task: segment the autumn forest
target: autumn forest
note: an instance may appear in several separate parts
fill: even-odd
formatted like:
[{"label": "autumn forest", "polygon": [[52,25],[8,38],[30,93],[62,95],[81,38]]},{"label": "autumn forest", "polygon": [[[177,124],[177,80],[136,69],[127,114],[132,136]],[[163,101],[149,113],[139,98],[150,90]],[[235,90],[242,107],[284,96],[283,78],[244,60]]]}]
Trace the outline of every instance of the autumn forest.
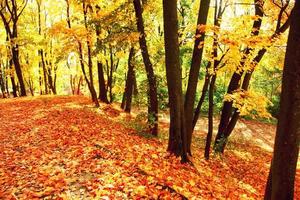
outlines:
[{"label": "autumn forest", "polygon": [[244,199],[287,200],[300,199],[300,167],[299,163],[300,123],[300,0],[90,0],[0,0],[0,199],[67,199],[171,199],[195,200],[202,199]]}]

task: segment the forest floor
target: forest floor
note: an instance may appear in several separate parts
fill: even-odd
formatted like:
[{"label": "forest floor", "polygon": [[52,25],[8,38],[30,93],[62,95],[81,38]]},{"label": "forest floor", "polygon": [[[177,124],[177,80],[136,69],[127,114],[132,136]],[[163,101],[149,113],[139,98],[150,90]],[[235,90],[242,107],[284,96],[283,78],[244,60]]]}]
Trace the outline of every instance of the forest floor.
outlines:
[{"label": "forest floor", "polygon": [[[123,113],[114,106],[101,105],[101,109],[95,109],[88,98],[76,96],[62,97],[34,97],[0,100],[0,199],[145,199],[262,199],[269,169],[275,126],[252,121],[243,121],[239,124],[223,157],[214,156],[207,162],[203,157],[203,149],[205,137],[205,120],[201,120],[197,128],[194,139],[192,162],[194,166],[186,164],[181,164],[179,159],[169,155],[166,151],[167,142],[166,138],[168,123],[165,117],[160,124],[161,134],[159,138],[153,138],[141,133],[141,118],[135,118]],[[297,169],[295,198],[300,198],[300,168]]]}]

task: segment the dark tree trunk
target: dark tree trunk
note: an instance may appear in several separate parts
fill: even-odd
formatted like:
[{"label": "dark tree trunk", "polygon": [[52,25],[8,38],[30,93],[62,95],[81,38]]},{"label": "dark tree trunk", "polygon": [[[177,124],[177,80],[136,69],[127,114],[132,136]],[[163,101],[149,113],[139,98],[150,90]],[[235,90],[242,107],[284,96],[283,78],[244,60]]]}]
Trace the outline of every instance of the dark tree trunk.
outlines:
[{"label": "dark tree trunk", "polygon": [[157,90],[157,86],[156,79],[151,61],[150,60],[149,54],[147,46],[146,38],[142,13],[142,9],[141,2],[140,0],[133,0],[136,18],[138,32],[140,33],[139,42],[146,71],[148,82],[149,95],[148,102],[148,121],[152,123],[153,123],[151,129],[151,133],[156,136],[158,133],[158,107]]},{"label": "dark tree trunk", "polygon": [[[78,41],[79,51],[80,64],[81,66],[82,72],[84,76],[86,82],[88,86],[89,90],[91,94],[92,99],[95,104],[96,107],[100,107],[100,105],[98,101],[96,92],[94,88],[92,87],[89,79],[86,73],[85,68],[83,55],[82,44],[79,42]],[[94,101],[95,99],[96,96],[96,101]]]},{"label": "dark tree trunk", "polygon": [[[223,105],[220,121],[217,135],[215,139],[214,148],[215,151],[219,153],[223,153],[228,137],[231,132],[229,130],[232,128],[227,128],[228,125],[232,126],[234,123],[234,121],[237,121],[236,116],[239,117],[235,113],[235,117],[232,122],[230,122],[231,116],[232,118],[233,108],[233,103],[231,102],[225,101]],[[227,90],[227,94],[231,94],[239,88],[240,88],[240,83],[243,73],[243,68],[248,57],[252,50],[250,47],[247,47],[241,60],[236,72],[233,74],[231,79]],[[263,9],[264,1],[262,0],[254,0],[255,6],[255,12],[256,16],[259,16],[259,19],[254,21],[252,28],[251,35],[257,36],[259,33],[261,27],[263,15],[264,14]]]},{"label": "dark tree trunk", "polygon": [[133,95],[136,96],[137,96],[139,92],[138,91],[138,84],[137,86],[136,74],[134,70],[133,72]]},{"label": "dark tree trunk", "polygon": [[[89,81],[85,72],[84,74],[85,78],[89,87],[89,88],[93,102],[94,102],[96,107],[99,107],[100,105],[98,101],[97,94],[94,86],[93,77],[93,66],[92,59],[91,44],[90,37],[88,34],[87,39],[87,43],[86,41],[87,47],[88,63],[89,77]],[[86,0],[83,0],[82,5],[85,28],[88,32],[88,24],[87,20],[88,6],[85,1]],[[81,50],[81,54],[80,52],[82,58],[83,59],[83,57],[82,45],[80,45]],[[84,64],[83,64],[83,68],[81,69],[84,69]],[[82,62],[84,61],[82,60]],[[84,71],[86,70],[82,70]]]},{"label": "dark tree trunk", "polygon": [[[99,97],[100,101],[108,104],[109,102],[107,96],[107,91],[104,76],[103,65],[99,60],[97,61],[98,75],[99,93]],[[98,24],[96,24],[96,29],[97,43],[97,47],[100,48],[101,44],[101,42],[99,38],[100,34],[100,25]]]},{"label": "dark tree trunk", "polygon": [[290,200],[294,200],[294,186],[297,161],[299,152],[300,132],[300,76],[300,1],[296,1],[295,6],[291,14],[291,25],[288,40],[283,76],[279,118],[275,140],[274,151],[273,158],[265,194],[265,200],[275,200],[279,199]]},{"label": "dark tree trunk", "polygon": [[109,103],[107,96],[107,92],[105,82],[104,76],[103,65],[99,60],[97,63],[98,70],[98,74],[99,90],[99,97],[100,101],[105,103]]},{"label": "dark tree trunk", "polygon": [[69,0],[65,0],[67,5],[66,12],[67,16],[67,20],[68,28],[71,28],[71,24],[70,13],[70,4]]},{"label": "dark tree trunk", "polygon": [[38,52],[40,56],[40,63],[39,63],[42,68],[43,72],[44,82],[44,94],[49,94],[48,85],[47,73],[46,64],[44,58],[44,53],[42,49],[41,48]]},{"label": "dark tree trunk", "polygon": [[[12,86],[13,94],[14,97],[18,97],[17,92],[17,86],[15,81],[15,77],[14,73],[10,75],[11,82]],[[11,58],[9,61],[9,67],[11,71],[13,67],[12,68],[13,62],[13,61]]]},{"label": "dark tree trunk", "polygon": [[[201,37],[196,37],[194,45],[193,53],[189,75],[188,84],[185,99],[184,105],[185,111],[186,129],[187,133],[187,150],[190,155],[191,153],[192,132],[193,122],[193,118],[195,99],[196,92],[198,81],[198,79],[203,52],[203,47],[199,48],[200,43],[204,42],[205,37],[204,33],[200,33],[199,29],[197,27],[196,34],[197,35],[201,34]],[[198,15],[197,25],[205,25],[207,20],[208,13],[210,2],[210,0],[201,0]]]},{"label": "dark tree trunk", "polygon": [[5,98],[6,98],[6,93],[5,95],[6,92],[5,87],[5,83],[4,78],[5,76],[3,72],[1,64],[0,65],[0,86],[2,94],[2,97]]},{"label": "dark tree trunk", "polygon": [[214,100],[213,96],[214,94],[214,90],[216,79],[216,75],[213,75],[211,79],[210,85],[209,88],[209,103],[208,120],[208,131],[206,139],[205,152],[205,159],[209,160],[210,148],[212,139],[213,131],[213,124],[214,104]]},{"label": "dark tree trunk", "polygon": [[[9,37],[10,41],[17,41],[18,35],[18,28],[17,24],[20,16],[23,12],[28,2],[28,0],[22,2],[21,6],[18,6],[16,0],[11,0],[11,6],[7,5],[8,1],[3,2],[1,5],[2,7],[0,11],[0,16],[2,20],[8,37]],[[12,58],[17,76],[20,86],[20,96],[26,96],[26,90],[21,67],[19,59],[19,44],[15,44],[11,46],[10,51],[11,49]],[[9,10],[9,16],[4,13],[6,11]]]},{"label": "dark tree trunk", "polygon": [[16,45],[12,47],[12,57],[15,68],[19,83],[20,87],[20,96],[26,96],[26,92],[23,76],[21,66],[19,60],[19,47],[20,46]]},{"label": "dark tree trunk", "polygon": [[185,124],[183,98],[182,90],[181,71],[179,56],[178,26],[177,9],[177,0],[163,0],[163,11],[165,39],[166,63],[166,70],[168,90],[169,95],[170,113],[170,123],[169,136],[168,151],[182,158],[182,162],[188,162],[187,153],[187,142]]},{"label": "dark tree trunk", "polygon": [[[44,94],[49,94],[48,87],[47,71],[46,67],[44,55],[44,53],[43,49],[39,49],[38,51],[39,57],[40,55],[39,67],[42,68],[43,72],[44,84]],[[37,3],[38,17],[38,33],[41,37],[42,36],[42,32],[41,15],[41,1],[37,0],[36,3]]]},{"label": "dark tree trunk", "polygon": [[125,84],[124,89],[125,87],[125,89],[123,93],[122,98],[121,107],[120,105],[121,109],[125,109],[126,97],[126,91],[127,79],[127,75],[125,72],[124,79],[125,81],[126,79]]},{"label": "dark tree trunk", "polygon": [[133,59],[135,52],[133,46],[130,50],[128,61],[128,69],[126,82],[125,93],[125,109],[124,107],[125,112],[130,113],[131,109],[132,98],[134,83],[134,68]]},{"label": "dark tree trunk", "polygon": [[[231,116],[230,121],[228,118],[227,125],[228,126],[224,126],[222,130],[223,130],[223,134],[224,138],[222,139],[218,139],[222,142],[218,144],[217,152],[218,151],[222,153],[223,153],[229,136],[230,136],[239,118],[239,113],[237,109],[234,109],[233,113]],[[241,88],[242,90],[247,91],[249,87],[251,78],[254,71],[256,67],[260,62],[263,57],[267,51],[267,49],[265,48],[261,48],[258,53],[251,62],[251,64],[252,68],[246,72],[244,76],[243,81]],[[286,3],[281,9],[278,18],[277,25],[276,29],[274,33],[271,37],[271,41],[272,40],[276,39],[279,35],[283,33],[288,29],[290,22],[290,18],[288,18],[286,22],[281,25],[282,18],[282,14],[288,6],[290,2],[286,2]],[[256,7],[256,11],[258,15],[262,17],[263,13],[262,11],[263,2],[260,3],[260,1],[256,1],[256,4],[260,5],[261,9]],[[259,33],[259,29],[254,28],[252,32],[253,35],[258,35]],[[253,26],[258,26],[260,27],[261,22],[257,21],[256,21]],[[216,136],[220,137],[220,134]]]},{"label": "dark tree trunk", "polygon": [[199,100],[196,108],[194,112],[193,122],[192,126],[192,130],[194,130],[195,127],[200,116],[202,106],[205,99],[206,94],[208,90],[210,81],[210,76],[208,75],[205,76],[205,81],[202,89],[201,96]]},{"label": "dark tree trunk", "polygon": [[83,83],[83,78],[84,77],[80,76],[78,82],[76,92],[77,95],[80,95],[81,93],[81,89],[80,91],[81,86]]}]

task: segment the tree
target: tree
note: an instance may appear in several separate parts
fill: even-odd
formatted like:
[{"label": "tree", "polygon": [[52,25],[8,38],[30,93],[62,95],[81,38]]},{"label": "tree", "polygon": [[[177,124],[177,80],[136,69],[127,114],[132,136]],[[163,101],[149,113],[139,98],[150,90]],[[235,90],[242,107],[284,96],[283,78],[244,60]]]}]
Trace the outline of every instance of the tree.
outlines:
[{"label": "tree", "polygon": [[1,1],[0,14],[3,23],[11,44],[11,49],[12,59],[18,79],[20,87],[20,95],[22,96],[26,96],[25,82],[24,81],[20,62],[19,57],[19,45],[17,41],[18,39],[18,23],[19,19],[25,8],[27,6],[28,0],[23,0],[21,4],[19,4],[17,0],[3,0],[5,1]]},{"label": "tree", "polygon": [[133,0],[136,18],[137,27],[139,34],[140,32],[139,41],[140,47],[146,71],[148,82],[149,97],[148,98],[148,120],[151,124],[152,128],[151,127],[151,132],[154,136],[158,134],[158,108],[157,89],[156,76],[155,76],[152,63],[151,62],[148,50],[146,39],[146,34],[144,29],[144,25],[142,13],[143,12],[141,2],[141,0]]},{"label": "tree", "polygon": [[130,50],[128,60],[128,68],[126,82],[125,86],[125,90],[123,96],[122,106],[121,106],[125,111],[126,112],[130,113],[131,110],[132,96],[134,88],[134,82],[135,78],[134,65],[133,60],[135,52],[134,47],[131,47]]},{"label": "tree", "polygon": [[169,97],[170,115],[170,123],[169,136],[168,151],[178,156],[181,156],[183,162],[188,162],[187,153],[187,144],[184,109],[182,89],[181,72],[179,56],[178,26],[177,5],[177,0],[163,0],[163,11],[165,39],[165,49],[166,71],[168,90]]},{"label": "tree", "polygon": [[[205,42],[204,41],[205,35],[199,31],[201,30],[197,28],[195,37],[201,34],[201,37],[196,37],[194,44],[194,46],[190,70],[189,75],[187,90],[186,92],[184,105],[185,111],[186,128],[187,134],[187,150],[190,155],[191,153],[191,147],[193,128],[193,118],[195,98],[198,81],[198,77],[200,69],[200,65],[202,60],[203,50],[203,46],[201,43]],[[209,7],[210,3],[210,0],[201,0],[198,15],[197,25],[205,25],[207,20]],[[198,47],[202,46],[201,48]]]},{"label": "tree", "polygon": [[265,199],[268,200],[283,199],[290,200],[294,199],[294,185],[297,162],[299,152],[300,132],[300,86],[300,23],[299,25],[300,17],[300,1],[296,1],[291,16],[291,23],[287,46],[284,68],[283,75],[279,118],[275,140],[273,159],[272,161],[269,175],[265,193]]},{"label": "tree", "polygon": [[[255,50],[249,45],[245,50],[238,67],[232,76],[227,90],[227,95],[231,95],[235,93],[240,91],[244,92],[247,91],[249,86],[252,75],[255,69],[265,54],[268,49],[265,47],[259,50],[256,56],[251,61],[249,70],[245,70],[245,66],[251,54]],[[219,153],[223,153],[226,147],[227,141],[233,130],[239,118],[240,114],[240,110],[233,107],[233,101],[224,101],[222,112],[217,135],[215,139],[214,150]],[[255,0],[254,3],[255,11],[255,15],[259,18],[254,21],[251,33],[252,36],[258,36],[262,25],[262,19],[264,12],[263,8],[265,0]],[[289,25],[289,18],[281,25],[283,18],[283,14],[286,10],[289,4],[288,0],[280,9],[277,21],[275,32],[270,36],[270,41],[274,41],[279,35],[286,31]]]}]

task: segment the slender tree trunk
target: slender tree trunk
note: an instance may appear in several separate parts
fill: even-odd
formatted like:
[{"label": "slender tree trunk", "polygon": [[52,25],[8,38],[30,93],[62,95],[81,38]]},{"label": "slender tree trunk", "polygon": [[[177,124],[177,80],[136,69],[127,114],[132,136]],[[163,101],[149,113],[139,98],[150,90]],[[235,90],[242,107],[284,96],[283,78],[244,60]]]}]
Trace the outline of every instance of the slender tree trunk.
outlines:
[{"label": "slender tree trunk", "polygon": [[0,86],[2,94],[2,97],[5,98],[6,98],[5,91],[6,93],[5,88],[4,76],[1,64],[0,65]]},{"label": "slender tree trunk", "polygon": [[[214,148],[215,151],[219,153],[223,153],[224,152],[224,148],[227,142],[228,136],[229,131],[233,125],[237,121],[236,117],[236,115],[238,119],[237,113],[233,119],[233,103],[231,102],[225,101],[223,105],[220,121],[217,135],[215,139]],[[252,49],[251,47],[247,47],[243,55],[239,65],[236,72],[234,72],[232,76],[227,90],[227,94],[231,94],[239,88],[240,88],[240,83],[244,71],[243,68],[250,53],[251,53]],[[260,17],[258,19],[254,21],[251,32],[251,35],[255,36],[259,35],[259,32],[261,27],[263,15],[264,14],[263,10],[264,0],[254,0],[255,6],[255,15]],[[230,121],[232,117],[233,121],[231,123]],[[227,127],[230,123],[230,127],[227,128]]]},{"label": "slender tree trunk", "polygon": [[[100,105],[98,101],[97,94],[94,86],[93,77],[93,68],[92,57],[90,36],[88,34],[87,39],[87,47],[88,63],[89,77],[89,81],[87,81],[89,88],[93,102],[94,102],[96,107],[100,107]],[[88,31],[88,25],[87,18],[88,6],[85,1],[86,0],[83,0],[82,4],[84,21],[86,31]],[[80,44],[81,50],[81,56],[83,57],[82,47]],[[87,80],[87,76],[85,73],[84,77],[85,75],[86,80]],[[85,67],[81,68],[84,69],[84,68]],[[82,61],[83,63],[83,60]]]},{"label": "slender tree trunk", "polygon": [[[13,72],[12,74],[10,74],[11,83],[12,85],[13,95],[14,97],[18,97],[17,92],[17,86],[15,80],[15,76]],[[13,61],[11,58],[9,61],[9,67],[11,71],[13,68],[12,64],[13,66]]]},{"label": "slender tree trunk", "polygon": [[125,109],[126,99],[126,93],[127,79],[127,75],[125,72],[124,76],[124,80],[126,80],[125,83],[124,89],[125,87],[125,89],[123,93],[122,98],[121,107],[120,105],[121,109],[125,110],[123,109]]},{"label": "slender tree trunk", "polygon": [[[191,153],[192,132],[193,122],[193,118],[195,99],[196,92],[198,81],[198,77],[199,75],[203,52],[203,47],[199,49],[199,45],[203,42],[204,42],[204,37],[205,39],[204,33],[200,33],[199,29],[197,27],[196,34],[197,35],[201,34],[201,37],[196,37],[194,45],[193,53],[189,75],[188,84],[185,99],[184,105],[185,111],[186,129],[187,133],[187,150],[190,155]],[[201,0],[198,15],[197,25],[205,25],[207,20],[208,13],[210,2],[210,0]]]},{"label": "slender tree trunk", "polygon": [[213,131],[213,124],[214,104],[214,100],[213,96],[214,94],[214,90],[216,79],[216,75],[213,75],[211,79],[210,85],[209,88],[209,103],[208,120],[208,131],[206,139],[205,152],[205,159],[207,160],[209,159],[210,149],[212,139]]},{"label": "slender tree trunk", "polygon": [[134,83],[134,70],[133,59],[135,52],[133,47],[131,47],[128,60],[128,70],[126,82],[125,95],[126,95],[125,100],[125,109],[124,107],[125,112],[130,113],[131,109],[132,98]]},{"label": "slender tree trunk", "polygon": [[154,73],[153,66],[150,59],[147,45],[143,19],[141,1],[139,0],[133,0],[135,12],[137,23],[137,27],[139,34],[140,32],[139,42],[146,71],[148,82],[149,95],[148,102],[148,121],[152,123],[153,123],[153,125],[151,129],[151,133],[156,136],[158,133],[158,106],[157,91],[157,87],[156,78]]},{"label": "slender tree trunk", "polygon": [[[104,76],[103,65],[99,60],[97,61],[98,75],[99,93],[99,97],[100,101],[105,103],[109,103],[107,96],[107,93],[105,81]],[[101,44],[101,42],[99,38],[100,34],[100,25],[98,24],[96,24],[96,28],[97,44],[98,48],[100,48]]]},{"label": "slender tree trunk", "polygon": [[65,0],[67,5],[66,12],[67,16],[67,20],[68,28],[72,29],[71,28],[70,10],[70,4],[69,0]]},{"label": "slender tree trunk", "polygon": [[19,47],[20,46],[16,45],[12,47],[12,57],[15,68],[16,73],[17,75],[20,86],[20,96],[26,96],[26,92],[23,76],[21,66],[19,60]]},{"label": "slender tree trunk", "polygon": [[103,65],[99,60],[97,63],[98,70],[98,74],[99,90],[99,97],[100,101],[105,103],[109,103],[108,99],[107,98],[107,92],[105,82],[104,76]]},{"label": "slender tree trunk", "polygon": [[41,67],[43,71],[44,83],[44,90],[45,94],[49,94],[48,86],[47,71],[45,62],[44,57],[44,53],[42,49],[41,49],[37,52],[39,52],[40,58],[41,59],[40,62]]},{"label": "slender tree trunk", "polygon": [[205,99],[205,97],[209,87],[210,79],[211,77],[208,75],[205,76],[205,81],[202,89],[201,96],[199,100],[196,108],[194,112],[193,123],[192,131],[193,130],[194,132],[194,129],[200,116],[202,106]]},{"label": "slender tree trunk", "polygon": [[182,90],[181,71],[179,56],[178,26],[177,5],[177,0],[163,0],[163,12],[165,37],[166,65],[166,71],[168,90],[169,95],[170,113],[170,123],[169,136],[168,151],[182,158],[182,162],[188,162],[187,153],[187,142],[185,124],[183,98]]},{"label": "slender tree trunk", "polygon": [[[80,63],[83,74],[86,82],[88,86],[89,90],[91,94],[92,99],[95,104],[96,107],[100,107],[100,105],[98,101],[96,92],[95,91],[91,85],[90,81],[86,73],[85,68],[83,55],[82,44],[79,42],[78,41],[79,51]],[[96,101],[94,101],[95,97],[96,95]]]},{"label": "slender tree trunk", "polygon": [[274,153],[267,185],[265,193],[265,200],[275,200],[279,199],[292,200],[294,199],[294,186],[297,163],[299,153],[300,131],[300,75],[300,23],[299,25],[300,17],[300,1],[296,1],[295,6],[291,14],[291,25],[288,40],[285,61],[283,73],[282,88],[280,107],[279,121],[278,122],[274,148]]},{"label": "slender tree trunk", "polygon": [[[223,153],[227,142],[229,137],[231,134],[239,118],[239,113],[237,109],[234,109],[230,117],[231,117],[229,121],[229,118],[226,123],[222,123],[228,125],[224,126],[223,127],[223,137],[219,138],[219,142],[217,146],[215,145],[217,152],[219,152]],[[250,65],[252,66],[250,70],[246,71],[241,88],[242,90],[247,91],[249,87],[251,78],[254,71],[257,66],[267,51],[266,47],[259,50],[259,51],[252,61]],[[282,14],[288,6],[290,2],[286,2],[286,3],[281,9],[278,17],[277,26],[275,31],[270,40],[272,40],[276,39],[279,35],[283,33],[288,29],[290,22],[290,18],[288,18],[286,22],[281,25],[282,18]],[[260,16],[262,17],[263,13],[262,7],[263,5],[263,1],[257,0],[256,3],[256,13]],[[255,28],[253,28],[252,34],[254,35],[258,35],[259,31],[259,29]],[[253,26],[258,26],[260,27],[261,22],[257,21],[255,21]],[[217,137],[220,137],[220,135],[217,135]],[[218,134],[221,132],[219,130]],[[232,105],[231,103],[231,107],[232,109]],[[241,76],[240,79],[241,81]],[[216,145],[216,140],[215,143]]]}]

